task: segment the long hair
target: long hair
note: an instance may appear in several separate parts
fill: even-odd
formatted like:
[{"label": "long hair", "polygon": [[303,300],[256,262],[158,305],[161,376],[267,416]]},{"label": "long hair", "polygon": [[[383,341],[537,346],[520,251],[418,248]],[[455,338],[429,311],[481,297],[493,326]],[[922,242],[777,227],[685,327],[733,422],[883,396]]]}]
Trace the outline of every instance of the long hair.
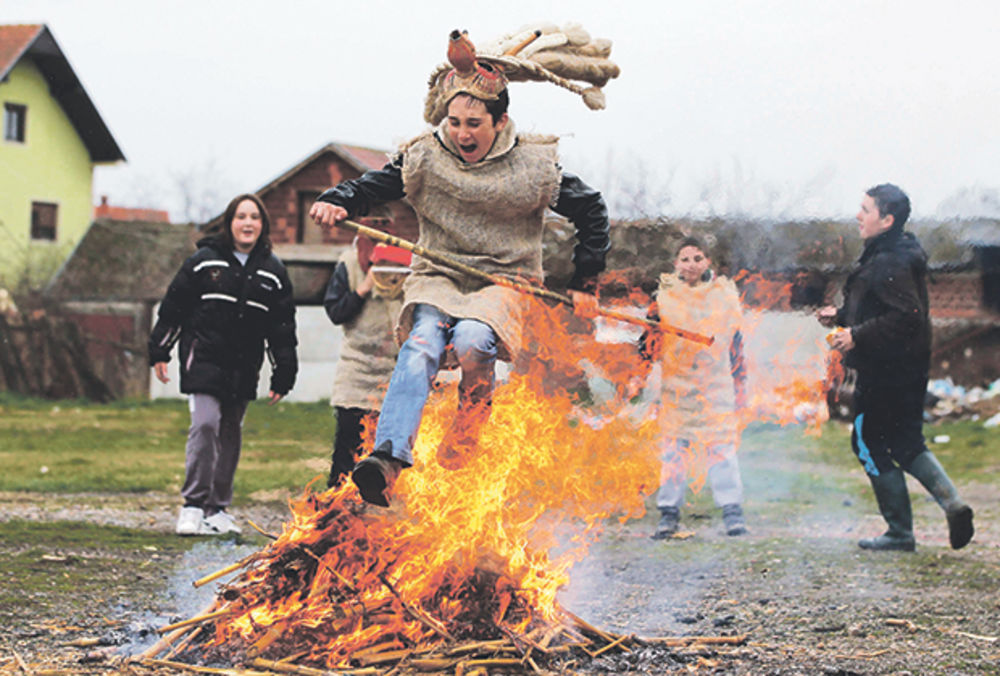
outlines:
[{"label": "long hair", "polygon": [[258,208],[261,216],[262,230],[253,250],[258,250],[268,254],[272,248],[272,243],[270,239],[270,218],[267,210],[260,198],[256,194],[244,193],[233,198],[227,206],[222,220],[221,229],[218,235],[219,241],[225,244],[231,249],[235,249],[235,244],[232,233],[232,224],[238,205],[245,200],[251,200]]}]

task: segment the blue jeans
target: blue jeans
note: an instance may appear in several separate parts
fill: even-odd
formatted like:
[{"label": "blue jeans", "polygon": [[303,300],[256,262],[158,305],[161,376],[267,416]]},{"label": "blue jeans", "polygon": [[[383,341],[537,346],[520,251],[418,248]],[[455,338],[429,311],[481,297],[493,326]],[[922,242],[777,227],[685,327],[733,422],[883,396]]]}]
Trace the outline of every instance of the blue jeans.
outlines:
[{"label": "blue jeans", "polygon": [[379,450],[386,441],[391,442],[392,456],[407,466],[413,465],[412,451],[430,389],[443,361],[445,350],[449,345],[453,348],[462,370],[460,385],[460,411],[463,403],[488,401],[491,397],[495,380],[494,369],[497,352],[497,335],[488,325],[477,320],[450,317],[432,305],[416,304],[413,313],[413,329],[400,349],[378,421],[375,438],[375,449]]}]

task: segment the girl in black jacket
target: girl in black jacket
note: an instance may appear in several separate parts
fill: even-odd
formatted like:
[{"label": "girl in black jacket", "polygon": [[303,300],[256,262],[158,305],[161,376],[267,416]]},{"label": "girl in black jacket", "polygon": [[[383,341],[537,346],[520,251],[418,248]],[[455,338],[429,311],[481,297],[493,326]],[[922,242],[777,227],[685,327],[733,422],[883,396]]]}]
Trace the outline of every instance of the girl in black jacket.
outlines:
[{"label": "girl in black jacket", "polygon": [[225,510],[232,501],[233,479],[240,454],[242,422],[248,402],[256,397],[258,377],[266,347],[273,368],[268,402],[273,405],[292,389],[297,371],[296,337],[292,286],[282,262],[271,252],[269,215],[258,196],[246,193],[233,199],[226,208],[220,233],[198,241],[198,251],[186,260],[168,288],[149,340],[149,360],[159,381],[168,383],[167,366],[172,348],[179,338],[180,390],[189,395],[191,422],[186,449],[186,476],[181,495],[184,499],[175,531],[182,535],[241,532],[234,519]]}]

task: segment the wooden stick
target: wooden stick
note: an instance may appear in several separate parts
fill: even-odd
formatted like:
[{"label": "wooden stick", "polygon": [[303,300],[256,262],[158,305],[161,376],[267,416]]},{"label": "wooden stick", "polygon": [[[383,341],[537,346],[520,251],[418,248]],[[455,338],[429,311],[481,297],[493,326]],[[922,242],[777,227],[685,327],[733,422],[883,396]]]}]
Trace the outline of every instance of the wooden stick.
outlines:
[{"label": "wooden stick", "polygon": [[188,626],[205,622],[231,614],[234,610],[226,608],[218,611],[208,613],[162,627],[157,630],[160,633],[166,633],[178,628],[183,628]]},{"label": "wooden stick", "polygon": [[232,564],[216,572],[194,581],[192,584],[195,589],[215,580],[238,570],[246,565],[249,561],[250,556],[249,557]]},{"label": "wooden stick", "polygon": [[327,571],[333,575],[345,586],[353,593],[357,593],[358,591],[354,584],[335,569],[326,564],[326,563],[307,546],[302,548],[305,553],[310,556]]},{"label": "wooden stick", "polygon": [[[613,648],[618,646],[627,639],[630,637],[626,635],[622,635],[617,639],[598,650],[594,654],[595,657]],[[621,646],[624,648],[626,646]]]},{"label": "wooden stick", "polygon": [[[591,625],[581,618],[565,609],[561,609],[563,613],[577,624],[577,626],[594,634],[608,642],[614,642],[622,637],[611,634]],[[632,651],[626,646],[621,646],[627,653]]]},{"label": "wooden stick", "polygon": [[158,659],[143,658],[137,661],[140,663],[151,666],[165,667],[177,670],[188,671],[192,671],[197,673],[214,674],[234,674],[233,669],[214,668],[188,664],[174,661]]},{"label": "wooden stick", "polygon": [[438,671],[449,670],[462,660],[455,658],[416,658],[408,661],[407,666],[414,668],[421,671]]},{"label": "wooden stick", "polygon": [[149,659],[154,658],[171,645],[186,632],[186,628],[181,628],[175,630],[168,635],[161,638],[154,644],[141,653],[139,657]]},{"label": "wooden stick", "polygon": [[[296,665],[274,660],[267,660],[259,657],[251,660],[250,665],[256,667],[283,673],[294,674],[300,676],[323,676],[329,673],[328,671],[317,669],[310,667]],[[338,669],[338,673],[347,673],[341,672]]]},{"label": "wooden stick", "polygon": [[[512,280],[502,276],[487,273],[465,264],[444,253],[437,252],[395,236],[350,220],[336,222],[337,227],[352,230],[371,239],[404,249],[426,259],[476,278],[523,293],[549,299],[573,307],[573,301],[571,297],[540,287]],[[596,311],[599,315],[650,329],[654,329],[709,346],[714,342],[714,338],[689,331],[665,323],[634,316],[623,312],[598,307]]]},{"label": "wooden stick", "polygon": [[272,644],[280,638],[287,628],[287,620],[277,622],[270,626],[261,638],[248,647],[246,651],[248,656],[252,658],[258,657]]},{"label": "wooden stick", "polygon": [[264,530],[251,519],[247,519],[247,521],[251,527],[252,527],[260,534],[264,536],[273,540],[277,540],[278,536]]},{"label": "wooden stick", "polygon": [[386,577],[384,573],[379,573],[379,579],[400,602],[407,611],[416,619],[443,638],[452,642],[455,640],[447,630],[444,624],[421,609],[413,606],[403,599]]},{"label": "wooden stick", "polygon": [[494,640],[489,640],[479,641],[458,646],[451,648],[446,651],[446,655],[457,655],[469,652],[474,652],[482,650],[500,650],[508,646],[507,641],[499,638]]},{"label": "wooden stick", "polygon": [[381,653],[362,656],[356,659],[362,665],[367,666],[391,662],[396,662],[401,660],[412,654],[414,650],[408,649],[392,650]]},{"label": "wooden stick", "polygon": [[191,631],[180,641],[170,649],[164,657],[164,659],[171,659],[182,651],[203,631],[204,627],[202,626],[197,626]]}]

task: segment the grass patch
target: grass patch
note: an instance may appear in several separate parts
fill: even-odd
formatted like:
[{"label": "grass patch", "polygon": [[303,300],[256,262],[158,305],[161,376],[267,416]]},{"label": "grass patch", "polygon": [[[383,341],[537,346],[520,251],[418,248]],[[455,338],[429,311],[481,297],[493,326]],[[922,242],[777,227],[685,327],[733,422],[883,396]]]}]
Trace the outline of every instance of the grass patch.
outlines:
[{"label": "grass patch", "polygon": [[[189,423],[187,403],[181,400],[131,401],[103,405],[76,401],[49,402],[5,396],[0,397],[0,463],[5,470],[0,477],[0,490],[63,493],[104,492],[177,492],[183,479],[185,445]],[[334,424],[329,406],[321,403],[303,404],[281,403],[271,408],[262,402],[251,402],[244,423],[243,450],[234,490],[238,501],[256,492],[287,489],[298,490],[314,477],[328,460]]]},{"label": "grass patch", "polygon": [[33,612],[44,611],[59,602],[59,597],[66,594],[97,600],[132,594],[136,586],[159,587],[148,583],[159,580],[163,566],[170,565],[192,545],[193,541],[143,530],[100,526],[79,522],[44,523],[14,520],[0,523],[0,573],[0,606],[22,617],[31,617]]}]

